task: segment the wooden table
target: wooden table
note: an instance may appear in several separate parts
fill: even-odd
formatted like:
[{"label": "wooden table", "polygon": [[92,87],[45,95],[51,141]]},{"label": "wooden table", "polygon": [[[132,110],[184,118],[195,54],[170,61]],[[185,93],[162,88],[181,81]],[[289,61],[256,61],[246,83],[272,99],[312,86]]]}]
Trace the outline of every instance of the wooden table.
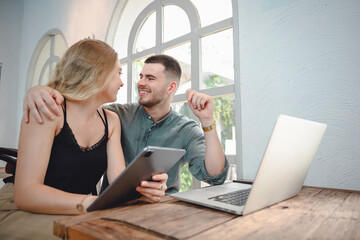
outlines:
[{"label": "wooden table", "polygon": [[169,196],[165,197],[161,203],[153,204],[138,202],[129,203],[117,208],[93,212],[78,216],[58,220],[54,222],[54,234],[65,239],[199,239],[219,239],[223,240],[230,239],[349,239],[360,239],[360,192],[355,192],[304,187],[298,196],[245,216],[234,215],[175,200]]}]

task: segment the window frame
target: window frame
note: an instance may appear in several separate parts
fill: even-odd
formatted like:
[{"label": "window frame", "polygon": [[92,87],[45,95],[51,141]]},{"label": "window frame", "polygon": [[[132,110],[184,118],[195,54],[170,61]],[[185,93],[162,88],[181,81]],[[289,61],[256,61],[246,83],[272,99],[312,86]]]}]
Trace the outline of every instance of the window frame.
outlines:
[{"label": "window frame", "polygon": [[[208,35],[231,28],[233,29],[233,47],[234,77],[234,84],[208,89],[200,89],[200,81],[191,81],[192,89],[215,97],[230,94],[234,94],[235,128],[236,150],[236,155],[227,155],[230,164],[237,164],[237,178],[242,180],[243,174],[241,121],[241,100],[240,77],[239,29],[238,0],[231,0],[232,4],[232,17],[223,20],[201,28],[199,17],[194,5],[190,1],[184,0],[154,0],[140,12],[132,26],[128,40],[127,56],[120,59],[120,62],[127,65],[127,103],[132,102],[133,96],[133,78],[134,80],[133,62],[138,59],[154,54],[160,54],[171,47],[190,42],[191,46],[191,79],[201,79],[200,73],[201,65],[201,38]],[[166,42],[162,42],[162,23],[163,19],[162,6],[174,5],[184,10],[189,19],[191,32]],[[155,46],[140,52],[134,53],[135,40],[139,31],[146,20],[153,12],[156,12],[156,41]],[[113,47],[118,24],[129,0],[119,0],[114,10],[113,16],[108,29],[106,40]],[[173,103],[186,101],[186,94],[179,94],[174,96]]]},{"label": "window frame", "polygon": [[[52,67],[52,63],[56,63],[61,60],[59,59],[63,56],[56,56],[55,53],[55,36],[59,36],[64,40],[66,47],[67,48],[68,48],[68,44],[64,35],[59,29],[52,29],[45,33],[38,43],[36,47],[30,62],[29,70],[27,75],[27,79],[25,91],[27,92],[32,86],[39,85],[43,84],[43,75],[47,67],[49,66],[49,75],[53,71]],[[41,79],[35,79],[35,70],[37,67],[37,63],[41,53],[48,41],[50,41],[50,55],[45,62],[41,69],[40,78]]]}]

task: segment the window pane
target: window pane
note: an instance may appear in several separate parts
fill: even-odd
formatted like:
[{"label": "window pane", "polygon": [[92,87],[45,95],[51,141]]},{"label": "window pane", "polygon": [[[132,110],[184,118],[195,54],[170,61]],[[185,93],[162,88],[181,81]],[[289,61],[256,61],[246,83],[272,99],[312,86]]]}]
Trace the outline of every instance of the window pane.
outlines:
[{"label": "window pane", "polygon": [[226,155],[236,155],[235,127],[234,100],[234,95],[225,96],[214,98],[214,113],[215,121],[217,122],[217,126],[220,130],[221,134],[219,134],[224,151]]},{"label": "window pane", "polygon": [[[224,150],[226,155],[236,155],[235,126],[234,103],[234,95],[228,95],[230,96],[214,97],[214,117],[217,124],[216,129],[220,138],[222,146]],[[180,103],[176,103],[172,104],[172,108],[176,111],[194,120],[199,123],[197,118],[192,112],[187,102]]]},{"label": "window pane", "polygon": [[176,6],[172,5],[169,5],[164,7],[164,42],[174,39],[178,37],[186,34],[190,32],[190,25],[187,14],[180,8]]},{"label": "window pane", "polygon": [[188,117],[189,118],[195,120],[200,126],[200,123],[198,119],[193,113],[190,108],[187,102],[181,102],[179,103],[174,103],[171,105],[172,109]]},{"label": "window pane", "polygon": [[237,175],[237,165],[235,164],[229,164],[229,168],[225,182],[233,182],[233,180],[238,180]]},{"label": "window pane", "polygon": [[[121,16],[117,27],[113,45],[113,47],[118,53],[120,60],[128,55],[128,45],[130,32],[133,25],[140,12],[142,12],[146,6],[154,0],[142,0],[140,1],[126,1],[126,6],[122,9],[115,9],[119,10],[114,13]],[[119,4],[121,4],[119,0]],[[125,1],[120,1],[123,2]]]},{"label": "window pane", "polygon": [[122,69],[122,72],[121,79],[124,84],[119,90],[117,94],[117,98],[116,103],[123,103],[121,104],[127,103],[127,65],[121,65]]},{"label": "window pane", "polygon": [[192,184],[193,186],[193,179],[192,175],[189,170],[188,164],[185,164],[182,168],[180,172],[180,188],[179,192],[183,192],[188,191],[193,189]]},{"label": "window pane", "polygon": [[[49,75],[49,82],[53,76],[55,72],[57,62],[56,61],[52,61],[50,64]],[[48,83],[47,81],[46,84]]]},{"label": "window pane", "polygon": [[233,34],[232,29],[233,28],[223,31],[201,38],[202,52],[202,78],[201,89],[206,89],[229,85],[234,83],[233,48]]},{"label": "window pane", "polygon": [[139,32],[137,37],[134,51],[135,53],[140,52],[146,49],[154,47],[156,43],[156,16],[155,12],[153,12],[144,23],[141,28]]},{"label": "window pane", "polygon": [[54,72],[56,65],[56,63],[60,60],[67,49],[67,45],[64,39],[61,34],[53,33],[55,34],[50,34],[42,38],[36,49],[34,55],[31,61],[31,67],[29,73],[27,85],[26,87],[29,88],[38,85],[46,85],[51,78]]},{"label": "window pane", "polygon": [[47,62],[43,67],[41,71],[43,71],[39,78],[38,84],[41,85],[46,85],[51,79],[52,78],[55,71],[56,62],[54,61],[50,61],[52,62]]},{"label": "window pane", "polygon": [[231,0],[220,0],[222,1],[216,0],[191,0],[197,9],[198,12],[200,16],[201,27],[203,27],[217,22],[228,18],[232,17],[232,5]]},{"label": "window pane", "polygon": [[61,35],[59,34],[57,35],[55,35],[54,44],[54,55],[59,57],[59,59],[61,59],[66,51],[68,47],[67,46],[65,41]]},{"label": "window pane", "polygon": [[191,46],[190,42],[185,44],[181,45],[171,49],[164,51],[164,54],[169,55],[173,57],[179,61],[181,67],[182,73],[181,79],[180,80],[180,84],[177,90],[176,95],[185,93],[186,89],[190,89],[191,87]]},{"label": "window pane", "polygon": [[133,68],[132,75],[133,73],[132,79],[133,77],[131,84],[133,85],[132,88],[133,89],[132,94],[132,102],[138,102],[138,96],[137,83],[139,79],[139,76],[144,65],[144,63],[145,59],[149,56],[146,56],[146,57],[138,59],[133,62]]},{"label": "window pane", "polygon": [[[47,39],[45,43],[41,49],[36,61],[36,63],[34,67],[34,79],[33,79],[31,87],[42,83],[43,82],[42,78],[45,76],[41,76],[41,72],[47,60],[50,56],[50,39]],[[47,81],[48,75],[45,75]]]},{"label": "window pane", "polygon": [[49,66],[48,64],[44,66],[43,69],[44,69],[41,75],[40,74],[38,85],[46,85],[50,79],[49,78]]}]

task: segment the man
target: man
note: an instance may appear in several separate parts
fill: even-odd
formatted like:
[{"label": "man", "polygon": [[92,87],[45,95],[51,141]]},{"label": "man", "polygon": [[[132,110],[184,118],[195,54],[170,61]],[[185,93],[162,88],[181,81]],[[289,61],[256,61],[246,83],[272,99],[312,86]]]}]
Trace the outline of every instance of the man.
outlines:
[{"label": "man", "polygon": [[[178,191],[180,187],[179,171],[184,164],[188,162],[190,172],[199,180],[205,181],[211,184],[222,184],[225,179],[228,167],[227,161],[216,131],[213,115],[213,100],[210,96],[191,90],[187,90],[187,100],[192,111],[199,119],[203,130],[193,121],[171,109],[171,102],[179,84],[181,75],[181,68],[176,59],[166,55],[155,55],[145,60],[145,64],[140,74],[140,78],[137,84],[139,97],[138,103],[128,104],[113,104],[106,107],[118,114],[122,127],[122,144],[126,162],[128,165],[144,147],[150,145],[185,149],[186,153],[180,161],[166,174],[153,175],[153,181],[143,181],[137,189],[143,196],[143,201],[158,202],[165,193],[173,193]],[[51,120],[53,115],[49,108],[58,115],[56,104],[63,102],[63,97],[56,91],[50,88],[38,86],[30,90],[24,100],[24,121],[28,121],[29,110],[40,124],[42,120],[38,110]]]}]

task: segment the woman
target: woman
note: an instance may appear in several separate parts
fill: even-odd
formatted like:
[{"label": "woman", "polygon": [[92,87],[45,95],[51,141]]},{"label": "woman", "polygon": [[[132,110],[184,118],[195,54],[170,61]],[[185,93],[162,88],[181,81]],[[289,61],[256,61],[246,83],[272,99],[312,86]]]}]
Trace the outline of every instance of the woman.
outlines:
[{"label": "woman", "polygon": [[[96,184],[106,170],[109,182],[113,181],[125,168],[124,158],[120,142],[121,127],[119,118],[115,113],[99,108],[103,103],[116,101],[117,91],[123,86],[120,76],[122,71],[116,52],[107,44],[98,40],[84,39],[71,46],[57,65],[54,77],[48,85],[61,93],[65,100],[61,107],[64,115],[56,117],[55,121],[46,120],[41,124],[37,124],[35,119],[30,119],[29,125],[22,122],[18,150],[18,156],[14,190],[14,203],[21,210],[34,213],[71,215],[84,213],[86,209],[98,196],[89,194],[95,193]],[[33,214],[34,217],[39,218],[46,215]],[[4,229],[0,221],[0,232]],[[45,229],[40,229],[41,234],[44,234]],[[50,237],[53,229],[49,229]],[[32,236],[37,240],[37,236]]]}]

